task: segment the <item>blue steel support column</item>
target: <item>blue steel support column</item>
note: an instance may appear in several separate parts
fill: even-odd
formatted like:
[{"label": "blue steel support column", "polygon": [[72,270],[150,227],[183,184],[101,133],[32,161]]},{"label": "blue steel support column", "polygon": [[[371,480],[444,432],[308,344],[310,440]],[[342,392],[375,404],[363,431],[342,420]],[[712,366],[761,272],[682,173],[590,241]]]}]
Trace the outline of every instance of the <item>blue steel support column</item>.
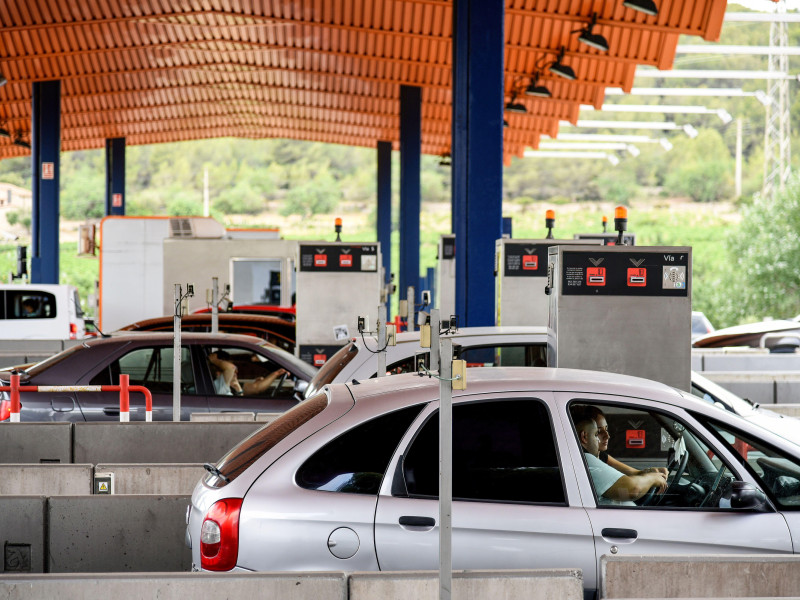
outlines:
[{"label": "blue steel support column", "polygon": [[106,139],[106,183],[105,206],[105,215],[125,215],[125,138],[118,138]]},{"label": "blue steel support column", "polygon": [[495,242],[502,235],[502,195],[504,60],[504,0],[454,0],[453,15],[453,44],[452,187],[452,228],[456,242],[456,310],[461,326],[490,326],[495,322],[493,273]]},{"label": "blue steel support column", "polygon": [[[377,239],[381,246],[382,258],[382,265],[384,269],[384,285],[390,281],[391,273],[391,175],[392,143],[388,141],[377,141]],[[387,318],[389,316],[387,305]]]},{"label": "blue steel support column", "polygon": [[59,283],[59,216],[60,128],[61,98],[60,81],[49,81],[33,82],[32,89],[31,160],[32,164],[32,247],[30,265],[30,282],[35,283]]},{"label": "blue steel support column", "polygon": [[[420,193],[421,120],[421,88],[412,86],[401,86],[400,91],[400,212],[399,285],[400,299],[405,299],[407,286],[417,286],[419,281],[420,211],[421,204]],[[419,298],[419,291],[415,295]]]}]

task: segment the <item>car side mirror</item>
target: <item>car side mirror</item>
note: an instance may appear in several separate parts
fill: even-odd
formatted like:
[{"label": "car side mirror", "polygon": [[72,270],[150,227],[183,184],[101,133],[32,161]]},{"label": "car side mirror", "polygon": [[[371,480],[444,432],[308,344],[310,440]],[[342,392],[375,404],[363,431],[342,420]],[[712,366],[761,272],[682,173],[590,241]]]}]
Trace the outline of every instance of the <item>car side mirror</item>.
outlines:
[{"label": "car side mirror", "polygon": [[765,493],[750,483],[742,481],[733,481],[731,492],[731,507],[738,510],[743,510],[759,512],[765,512],[768,510],[767,505],[767,499]]}]

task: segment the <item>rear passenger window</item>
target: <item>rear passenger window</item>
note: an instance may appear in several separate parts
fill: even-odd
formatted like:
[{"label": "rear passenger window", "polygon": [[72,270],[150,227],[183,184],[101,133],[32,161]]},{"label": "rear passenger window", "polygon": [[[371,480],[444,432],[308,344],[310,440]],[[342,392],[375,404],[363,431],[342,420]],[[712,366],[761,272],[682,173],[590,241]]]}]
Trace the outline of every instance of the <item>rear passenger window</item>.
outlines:
[{"label": "rear passenger window", "polygon": [[[470,500],[564,504],[565,496],[549,413],[540,400],[505,400],[454,405],[453,410],[453,499]],[[439,468],[439,419],[435,416],[426,422],[410,446],[403,464],[403,474],[408,495],[415,497],[438,498]]]},{"label": "rear passenger window", "polygon": [[546,366],[546,344],[520,344],[516,345],[498,345],[462,348],[455,348],[459,358],[466,361],[468,367],[492,367],[496,366],[515,367]]},{"label": "rear passenger window", "polygon": [[56,317],[56,299],[54,295],[50,293],[40,291],[8,290],[5,292],[6,298],[5,315],[7,319],[20,319],[33,318],[48,319]]},{"label": "rear passenger window", "polygon": [[401,438],[421,410],[423,405],[415,405],[379,417],[355,427],[327,444],[302,465],[296,476],[297,485],[306,489],[347,493],[377,495],[388,464]]}]

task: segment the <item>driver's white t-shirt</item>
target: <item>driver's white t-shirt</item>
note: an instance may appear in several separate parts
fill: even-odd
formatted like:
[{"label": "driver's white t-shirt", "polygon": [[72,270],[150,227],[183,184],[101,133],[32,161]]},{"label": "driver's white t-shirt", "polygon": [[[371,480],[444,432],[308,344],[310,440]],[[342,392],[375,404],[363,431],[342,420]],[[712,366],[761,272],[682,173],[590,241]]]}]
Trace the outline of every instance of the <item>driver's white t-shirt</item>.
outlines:
[{"label": "driver's white t-shirt", "polygon": [[589,471],[599,498],[598,504],[610,505],[629,506],[636,506],[634,502],[630,500],[623,501],[608,498],[603,495],[624,474],[608,465],[593,455],[587,452],[585,455]]}]

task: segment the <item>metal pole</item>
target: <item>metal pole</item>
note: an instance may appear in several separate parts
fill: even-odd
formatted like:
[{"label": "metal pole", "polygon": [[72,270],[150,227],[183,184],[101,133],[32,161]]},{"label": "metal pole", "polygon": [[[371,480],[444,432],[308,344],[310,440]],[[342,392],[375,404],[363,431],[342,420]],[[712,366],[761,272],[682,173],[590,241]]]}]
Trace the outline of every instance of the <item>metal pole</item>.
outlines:
[{"label": "metal pole", "polygon": [[218,277],[212,277],[212,304],[211,308],[212,312],[211,323],[211,331],[214,335],[219,332],[218,322],[219,324],[218,316],[219,292]]},{"label": "metal pole", "polygon": [[180,387],[181,379],[181,318],[182,308],[181,304],[182,296],[182,292],[180,284],[175,284],[174,292],[175,302],[173,346],[173,421],[181,421],[181,415],[180,409],[181,403],[181,391]]},{"label": "metal pole", "polygon": [[378,306],[378,325],[377,329],[378,335],[378,364],[377,377],[382,377],[386,375],[386,354],[387,336],[386,325],[387,311],[385,303]]},{"label": "metal pole", "polygon": [[737,118],[735,158],[735,196],[737,199],[741,197],[742,193],[742,118]]},{"label": "metal pole", "polygon": [[452,376],[452,339],[445,337],[440,340],[441,367],[440,372],[440,452],[439,461],[440,465],[439,480],[439,569],[440,573],[439,600],[450,600],[451,596],[452,570],[452,384],[450,380]]},{"label": "metal pole", "polygon": [[407,331],[411,332],[416,331],[415,312],[415,290],[414,286],[407,286]]},{"label": "metal pole", "polygon": [[440,313],[440,309],[431,309],[430,316],[431,338],[430,361],[430,370],[436,372],[440,367],[440,332],[441,328]]}]

